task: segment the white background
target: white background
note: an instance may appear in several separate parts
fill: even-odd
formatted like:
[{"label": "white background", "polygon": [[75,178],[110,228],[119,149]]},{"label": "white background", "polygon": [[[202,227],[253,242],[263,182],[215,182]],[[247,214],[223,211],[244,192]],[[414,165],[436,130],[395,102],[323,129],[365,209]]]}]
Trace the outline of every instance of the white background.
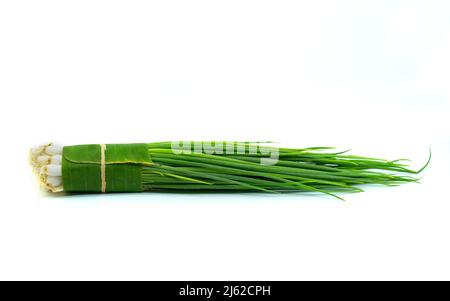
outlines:
[{"label": "white background", "polygon": [[[450,6],[448,1],[238,1],[1,1],[0,6],[0,77],[1,127],[0,280],[390,280],[450,280],[450,202],[448,197],[450,158],[449,118],[450,107]],[[326,196],[243,194],[217,195],[188,195],[151,193],[54,197],[40,191],[27,164],[27,151],[31,147],[51,140],[64,144],[146,142],[180,139],[225,140],[274,140],[289,146],[305,147],[323,145],[354,149],[352,153],[389,158],[408,157],[416,169],[426,161],[429,147],[433,150],[433,159],[420,184],[410,184],[394,188],[374,187],[361,194],[344,195],[346,203]]]}]

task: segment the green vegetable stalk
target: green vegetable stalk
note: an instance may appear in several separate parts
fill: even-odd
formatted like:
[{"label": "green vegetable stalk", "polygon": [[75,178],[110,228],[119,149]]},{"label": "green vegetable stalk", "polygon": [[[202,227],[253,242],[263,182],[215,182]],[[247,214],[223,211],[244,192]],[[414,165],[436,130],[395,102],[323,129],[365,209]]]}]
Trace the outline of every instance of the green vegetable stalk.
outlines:
[{"label": "green vegetable stalk", "polygon": [[418,181],[417,175],[430,163],[431,153],[427,163],[421,169],[416,171],[409,168],[405,160],[388,160],[351,155],[346,152],[337,152],[328,147],[296,148],[279,148],[261,142],[204,142],[203,141],[167,142],[131,144],[84,145],[66,146],[62,148],[49,144],[30,150],[30,161],[43,186],[51,191],[82,192],[96,193],[107,192],[178,191],[194,191],[200,192],[214,191],[233,192],[255,191],[275,193],[303,191],[323,193],[339,198],[335,193],[346,192],[361,192],[363,185],[375,184],[391,186]]}]

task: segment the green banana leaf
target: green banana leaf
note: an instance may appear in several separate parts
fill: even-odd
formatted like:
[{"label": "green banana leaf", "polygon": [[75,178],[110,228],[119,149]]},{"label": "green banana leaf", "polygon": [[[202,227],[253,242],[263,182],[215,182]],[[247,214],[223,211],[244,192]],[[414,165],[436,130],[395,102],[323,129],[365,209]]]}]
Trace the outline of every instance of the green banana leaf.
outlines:
[{"label": "green banana leaf", "polygon": [[[143,190],[141,176],[142,178],[142,166],[147,165],[151,165],[147,144],[107,144],[105,151],[106,192],[139,192]],[[101,192],[101,147],[98,143],[97,144],[83,145],[67,146],[63,148],[62,165],[62,171],[64,190],[68,192]]]}]

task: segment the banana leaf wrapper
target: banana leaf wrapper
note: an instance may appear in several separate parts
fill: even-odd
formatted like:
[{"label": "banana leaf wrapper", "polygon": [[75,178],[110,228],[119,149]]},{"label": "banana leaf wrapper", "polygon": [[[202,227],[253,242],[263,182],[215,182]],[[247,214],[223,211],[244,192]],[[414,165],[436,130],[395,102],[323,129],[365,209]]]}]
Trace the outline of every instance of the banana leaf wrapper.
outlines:
[{"label": "banana leaf wrapper", "polygon": [[[105,170],[106,192],[139,192],[143,191],[142,178],[142,166],[151,164],[147,144],[107,144],[105,150]],[[101,159],[101,146],[96,143],[91,145],[84,145],[66,146],[63,148],[62,161],[62,174],[64,191],[71,192],[102,192]]]}]

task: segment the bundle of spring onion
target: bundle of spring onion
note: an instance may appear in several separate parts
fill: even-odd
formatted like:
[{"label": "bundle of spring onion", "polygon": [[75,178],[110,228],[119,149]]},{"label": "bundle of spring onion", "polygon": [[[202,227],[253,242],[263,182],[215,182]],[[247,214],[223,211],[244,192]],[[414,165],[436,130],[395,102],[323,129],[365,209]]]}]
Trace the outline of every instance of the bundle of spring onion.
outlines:
[{"label": "bundle of spring onion", "polygon": [[335,152],[333,148],[319,147],[297,149],[289,148],[280,148],[257,142],[168,142],[132,144],[100,144],[80,145],[60,147],[50,143],[30,150],[30,161],[42,186],[53,192],[129,192],[152,191],[241,191],[282,192],[302,191],[323,193],[337,197],[336,192],[363,192],[361,185],[376,184],[391,186],[409,182],[417,182],[417,175],[427,166],[430,160],[418,171],[411,170],[403,160],[390,161],[381,159],[349,155],[345,152]]}]

